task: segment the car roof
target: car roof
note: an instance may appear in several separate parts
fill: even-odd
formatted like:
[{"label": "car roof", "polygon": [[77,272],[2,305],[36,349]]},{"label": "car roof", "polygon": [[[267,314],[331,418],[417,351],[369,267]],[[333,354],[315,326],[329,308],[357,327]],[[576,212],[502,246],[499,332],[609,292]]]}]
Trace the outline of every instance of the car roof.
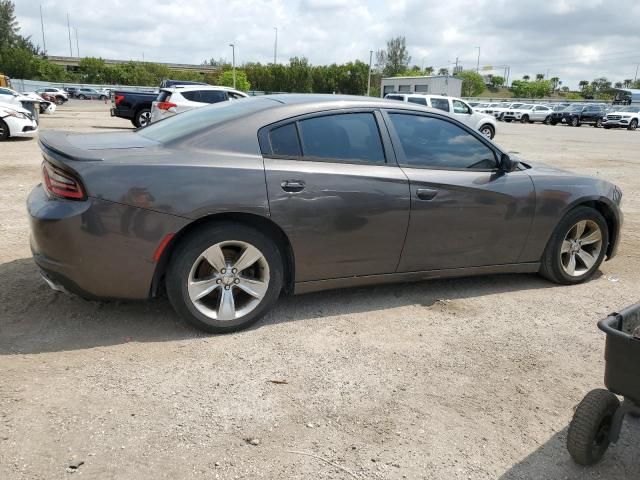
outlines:
[{"label": "car roof", "polygon": [[225,91],[244,93],[230,87],[224,86],[198,85],[177,85],[175,86],[162,88],[159,90],[172,92],[191,91],[197,90],[198,91],[202,90]]}]

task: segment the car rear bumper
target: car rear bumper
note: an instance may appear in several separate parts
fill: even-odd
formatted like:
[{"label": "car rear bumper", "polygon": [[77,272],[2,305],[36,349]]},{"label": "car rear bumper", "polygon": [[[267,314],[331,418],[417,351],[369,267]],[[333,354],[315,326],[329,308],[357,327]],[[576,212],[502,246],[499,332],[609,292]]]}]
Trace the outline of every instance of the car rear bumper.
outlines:
[{"label": "car rear bumper", "polygon": [[156,265],[154,254],[166,235],[180,230],[185,225],[186,219],[93,198],[81,202],[50,198],[40,184],[30,194],[27,202],[31,231],[30,242],[34,260],[50,283],[87,298],[145,299],[149,296]]}]

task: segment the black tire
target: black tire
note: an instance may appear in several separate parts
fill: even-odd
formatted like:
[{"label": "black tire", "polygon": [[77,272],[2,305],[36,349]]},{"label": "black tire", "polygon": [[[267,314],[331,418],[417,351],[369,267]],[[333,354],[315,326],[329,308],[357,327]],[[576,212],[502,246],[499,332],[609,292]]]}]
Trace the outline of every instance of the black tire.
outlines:
[{"label": "black tire", "polygon": [[612,127],[605,125],[603,125],[603,128],[605,129],[609,129]]},{"label": "black tire", "polygon": [[492,125],[488,124],[486,124],[481,126],[479,130],[482,135],[490,139],[493,139],[495,135],[495,130]]},{"label": "black tire", "polygon": [[525,114],[521,118],[521,123],[529,123],[529,116]]},{"label": "black tire", "polygon": [[138,110],[135,115],[133,120],[133,124],[138,128],[146,126],[150,123],[150,109],[146,108]]},{"label": "black tire", "polygon": [[[564,218],[560,221],[547,244],[541,260],[540,274],[552,282],[565,285],[577,284],[589,280],[596,272],[604,259],[608,247],[609,237],[608,227],[606,221],[600,212],[590,207],[580,206],[567,213]],[[572,276],[565,272],[562,266],[561,253],[561,247],[566,235],[576,224],[583,220],[590,220],[596,223],[601,230],[602,245],[598,256],[593,266],[583,274],[579,276]]]},{"label": "black tire", "polygon": [[59,106],[64,104],[64,101],[63,97],[59,96],[55,98],[55,104]]},{"label": "black tire", "polygon": [[8,127],[6,123],[1,119],[0,120],[0,141],[4,141],[8,139],[10,134],[9,128]]},{"label": "black tire", "polygon": [[100,98],[100,100],[105,101],[103,100],[107,100],[107,96],[103,95],[101,95]]},{"label": "black tire", "polygon": [[597,119],[593,126],[596,128],[601,128],[603,124],[602,119]]},{"label": "black tire", "polygon": [[579,127],[580,125],[580,121],[578,117],[572,117],[570,121],[570,125],[574,127]]},{"label": "black tire", "polygon": [[550,117],[548,116],[544,119],[543,124],[547,125],[550,124]]},{"label": "black tire", "polygon": [[580,403],[577,408],[568,429],[567,442],[567,449],[576,463],[586,466],[595,464],[603,457],[610,443],[609,432],[614,414],[620,406],[619,400],[613,393],[603,389],[595,389],[588,393]]},{"label": "black tire", "polygon": [[[281,293],[284,275],[283,270],[283,257],[276,243],[270,238],[259,231],[241,224],[229,222],[225,222],[203,227],[197,230],[180,242],[172,254],[167,271],[165,284],[168,297],[176,312],[187,322],[199,329],[212,333],[227,333],[246,328],[260,319],[275,304]],[[231,240],[245,242],[257,248],[263,255],[269,265],[269,284],[266,292],[260,303],[251,311],[245,315],[234,320],[224,321],[210,318],[199,311],[190,300],[187,285],[192,266],[206,249],[218,243]]]},{"label": "black tire", "polygon": [[513,120],[510,119],[504,118],[504,121],[508,123],[509,123]]},{"label": "black tire", "polygon": [[638,121],[635,119],[633,119],[630,123],[627,129],[632,131],[637,129],[636,128],[638,127]]},{"label": "black tire", "polygon": [[81,94],[76,97],[81,100],[85,100],[86,99],[85,95]]}]

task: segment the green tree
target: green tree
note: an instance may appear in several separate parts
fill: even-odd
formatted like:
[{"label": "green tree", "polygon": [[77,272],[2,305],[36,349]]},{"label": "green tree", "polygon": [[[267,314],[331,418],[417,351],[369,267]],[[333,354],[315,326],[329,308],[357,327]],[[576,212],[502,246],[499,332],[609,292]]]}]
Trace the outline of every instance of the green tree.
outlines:
[{"label": "green tree", "polygon": [[12,1],[8,0],[0,0],[0,49],[15,47],[17,42],[20,37],[19,32],[20,28],[15,16],[15,7]]},{"label": "green tree", "polygon": [[[250,90],[251,85],[247,78],[246,73],[240,69],[236,69],[236,83],[235,88],[239,90],[246,91]],[[233,70],[225,70],[220,76],[218,81],[219,85],[233,87]]]},{"label": "green tree", "polygon": [[539,73],[537,74],[536,75],[536,81],[540,81],[544,79],[545,75],[540,73]]},{"label": "green tree", "polygon": [[399,36],[388,40],[386,50],[379,50],[376,54],[377,62],[381,67],[384,75],[388,77],[396,76],[398,74],[407,70],[411,59],[406,46],[406,40],[404,36]]},{"label": "green tree", "polygon": [[524,81],[528,81],[530,80],[530,76],[528,75],[524,75],[523,78]]},{"label": "green tree", "polygon": [[559,77],[553,77],[548,80],[551,82],[552,88],[554,91],[558,89],[562,82],[560,81]]},{"label": "green tree", "polygon": [[311,68],[306,57],[292,57],[289,62],[289,65],[287,71],[287,83],[289,87],[287,91],[303,93],[311,93],[313,81]]},{"label": "green tree", "polygon": [[485,89],[485,85],[484,78],[479,74],[474,71],[466,70],[455,74],[455,76],[462,79],[462,96],[469,97],[477,96],[481,94]]},{"label": "green tree", "polygon": [[424,69],[424,75],[430,76],[433,75],[434,71],[435,71],[433,66],[429,66]]},{"label": "green tree", "polygon": [[590,86],[589,85],[589,81],[587,80],[580,80],[578,84],[581,91],[584,91],[586,87]]},{"label": "green tree", "polygon": [[447,76],[449,75],[449,71],[448,68],[440,68],[438,71],[438,75],[441,76]]},{"label": "green tree", "polygon": [[497,89],[505,84],[505,78],[501,76],[492,76],[491,79],[491,83],[494,89],[498,90]]}]

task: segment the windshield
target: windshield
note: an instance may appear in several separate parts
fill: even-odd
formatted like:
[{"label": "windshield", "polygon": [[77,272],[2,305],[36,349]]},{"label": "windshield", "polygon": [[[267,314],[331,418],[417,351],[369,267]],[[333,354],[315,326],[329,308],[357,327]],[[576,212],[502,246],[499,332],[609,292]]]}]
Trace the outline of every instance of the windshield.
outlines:
[{"label": "windshield", "polygon": [[258,98],[254,97],[235,102],[221,102],[204,107],[193,109],[151,124],[135,131],[146,138],[163,143],[167,143],[240,117],[277,106],[279,102],[269,98]]},{"label": "windshield", "polygon": [[519,108],[524,104],[520,103],[516,103],[512,104],[509,108],[511,109],[515,109]]}]

